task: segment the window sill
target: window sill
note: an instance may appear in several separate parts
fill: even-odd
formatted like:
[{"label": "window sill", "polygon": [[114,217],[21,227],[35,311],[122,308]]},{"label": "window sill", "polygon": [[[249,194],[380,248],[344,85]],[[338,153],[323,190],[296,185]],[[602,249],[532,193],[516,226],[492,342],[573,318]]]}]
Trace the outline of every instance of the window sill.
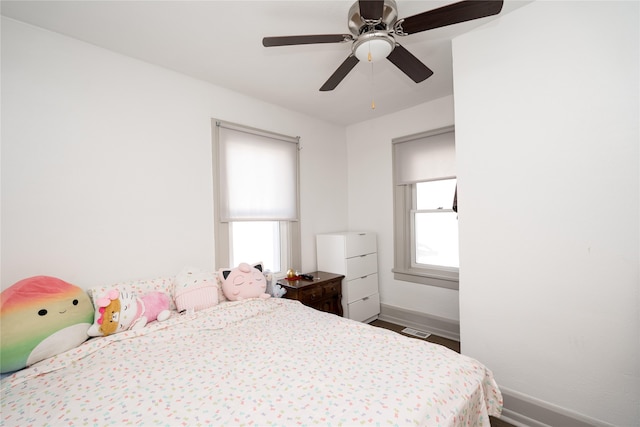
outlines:
[{"label": "window sill", "polygon": [[442,272],[445,274],[438,274],[438,272],[428,272],[413,270],[403,270],[393,269],[394,277],[395,280],[405,281],[420,284],[445,288],[455,290],[459,290],[459,281],[457,272]]}]

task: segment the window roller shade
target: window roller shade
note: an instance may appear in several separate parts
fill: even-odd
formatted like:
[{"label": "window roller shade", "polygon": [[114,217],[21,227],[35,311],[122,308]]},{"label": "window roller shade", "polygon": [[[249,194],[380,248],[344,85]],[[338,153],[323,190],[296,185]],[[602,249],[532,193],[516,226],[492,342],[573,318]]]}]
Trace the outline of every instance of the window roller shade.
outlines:
[{"label": "window roller shade", "polygon": [[404,185],[456,176],[455,163],[455,135],[453,131],[431,135],[408,137],[393,141],[393,151],[395,171],[394,181],[395,185]]},{"label": "window roller shade", "polygon": [[219,149],[220,217],[222,221],[289,220],[297,220],[297,164],[298,148],[297,139],[280,138],[262,133],[251,133],[219,125]]}]

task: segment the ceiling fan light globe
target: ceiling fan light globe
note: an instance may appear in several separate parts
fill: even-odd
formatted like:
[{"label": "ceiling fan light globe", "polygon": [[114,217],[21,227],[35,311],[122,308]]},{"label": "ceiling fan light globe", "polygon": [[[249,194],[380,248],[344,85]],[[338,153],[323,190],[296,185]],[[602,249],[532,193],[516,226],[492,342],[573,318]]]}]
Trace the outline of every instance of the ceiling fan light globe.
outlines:
[{"label": "ceiling fan light globe", "polygon": [[360,61],[369,62],[369,61],[373,62],[383,60],[390,54],[394,47],[393,42],[386,38],[377,38],[373,37],[362,41],[355,46],[354,47],[354,54]]}]

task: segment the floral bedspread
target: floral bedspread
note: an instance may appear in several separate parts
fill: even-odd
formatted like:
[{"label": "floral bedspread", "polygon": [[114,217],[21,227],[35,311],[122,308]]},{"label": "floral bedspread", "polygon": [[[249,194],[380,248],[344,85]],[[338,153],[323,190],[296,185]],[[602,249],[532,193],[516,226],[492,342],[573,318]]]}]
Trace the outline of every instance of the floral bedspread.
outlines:
[{"label": "floral bedspread", "polygon": [[184,315],[175,314],[165,322],[155,322],[142,329],[90,340],[78,347],[1,380],[1,423],[6,426],[100,426],[104,425],[219,426],[315,426],[396,426],[413,425],[436,426],[489,426],[489,415],[500,415],[503,399],[491,372],[479,362],[440,346],[311,309],[295,301],[283,299],[253,300],[225,302],[206,310]]}]

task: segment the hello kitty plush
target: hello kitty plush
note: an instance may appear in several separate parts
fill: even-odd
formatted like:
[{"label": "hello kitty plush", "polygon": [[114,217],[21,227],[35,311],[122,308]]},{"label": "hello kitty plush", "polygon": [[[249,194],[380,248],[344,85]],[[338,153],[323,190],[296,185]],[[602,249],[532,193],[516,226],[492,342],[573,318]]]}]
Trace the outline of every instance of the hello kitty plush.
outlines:
[{"label": "hello kitty plush", "polygon": [[170,317],[170,300],[168,295],[162,292],[150,292],[141,297],[137,297],[134,293],[126,289],[112,289],[103,296],[94,300],[95,310],[94,322],[87,332],[89,336],[106,336],[123,331],[140,329],[153,320],[164,321]]},{"label": "hello kitty plush", "polygon": [[221,283],[223,292],[227,299],[231,301],[235,301],[257,297],[265,299],[272,296],[266,292],[267,283],[264,276],[262,262],[252,266],[246,263],[241,263],[234,269],[224,268],[218,270],[218,276]]}]

